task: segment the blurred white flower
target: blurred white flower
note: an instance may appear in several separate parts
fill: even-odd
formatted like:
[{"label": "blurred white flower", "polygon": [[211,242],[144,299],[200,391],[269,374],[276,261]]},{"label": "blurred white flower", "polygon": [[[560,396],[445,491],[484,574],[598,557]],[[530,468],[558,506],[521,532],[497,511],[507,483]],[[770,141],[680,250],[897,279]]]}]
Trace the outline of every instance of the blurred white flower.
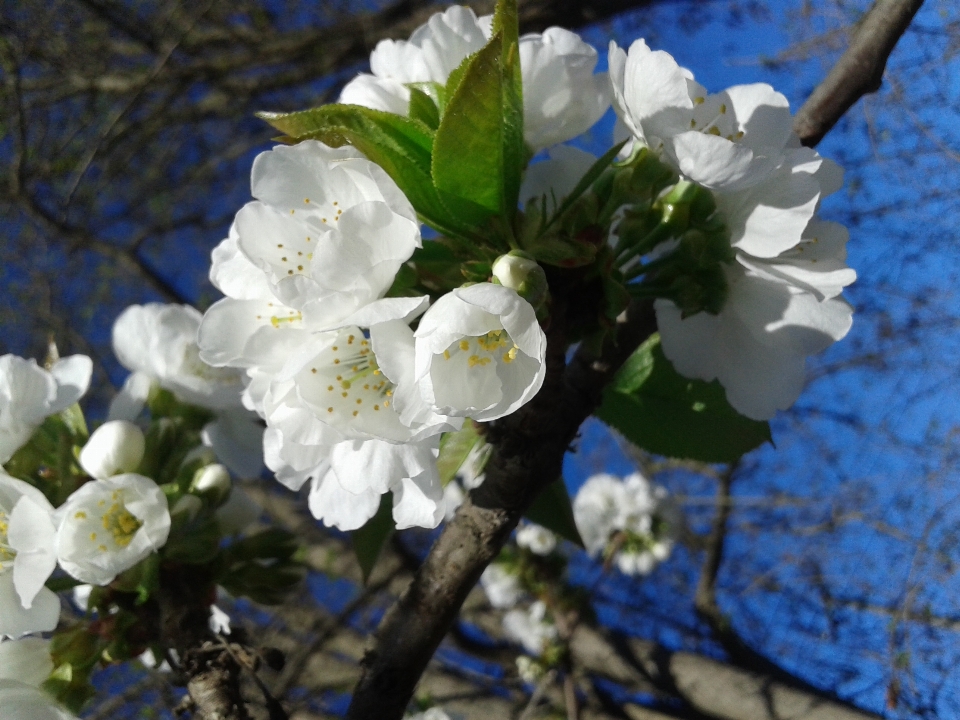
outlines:
[{"label": "blurred white flower", "polygon": [[549,642],[557,639],[558,633],[556,626],[546,620],[546,606],[544,602],[536,601],[526,610],[517,609],[508,611],[503,617],[503,629],[507,638],[520,644],[526,652],[534,656],[539,656],[544,652]]},{"label": "blurred white flower", "polygon": [[202,316],[196,309],[186,305],[149,303],[127,307],[115,321],[112,332],[113,350],[120,363],[132,373],[111,407],[111,418],[131,420],[138,415],[149,393],[150,384],[154,382],[173,393],[180,401],[212,410],[220,410],[240,406],[243,387],[243,374],[235,370],[212,367],[200,359],[197,336]]},{"label": "blurred white flower", "polygon": [[50,640],[34,637],[24,637],[16,640],[8,640],[0,642],[0,681],[7,680],[17,681],[38,687],[48,678],[54,668],[53,660],[50,654]]},{"label": "blurred white flower", "polygon": [[516,537],[516,542],[521,548],[525,548],[537,555],[545,556],[550,554],[556,549],[558,541],[556,535],[546,528],[534,523],[525,523],[517,530]]},{"label": "blurred white flower", "polygon": [[92,372],[92,361],[86,356],[76,355],[58,360],[48,371],[38,366],[35,361],[9,354],[0,357],[0,464],[6,463],[19,448],[25,444],[46,418],[60,412],[77,402],[88,389]]},{"label": "blurred white flower", "polygon": [[119,573],[135,565],[165,544],[169,533],[171,519],[166,496],[153,480],[132,472],[86,483],[71,495],[57,513],[60,522],[58,534],[58,557],[61,567],[72,576],[83,582],[101,586],[109,584]]},{"label": "blurred white flower", "polygon": [[480,578],[480,583],[490,603],[494,608],[503,609],[509,609],[514,607],[524,595],[518,576],[510,571],[503,563],[494,562],[487,566]]},{"label": "blurred white flower", "polygon": [[52,698],[35,686],[14,680],[0,680],[0,705],[3,709],[4,720],[78,720],[75,716],[57,705]]},{"label": "blurred white flower", "polygon": [[593,556],[612,555],[613,561],[622,572],[630,575],[647,574],[659,563],[669,556],[673,543],[672,536],[678,521],[676,510],[663,488],[654,486],[638,472],[623,479],[607,474],[597,474],[587,480],[574,498],[573,509],[576,524],[588,553]]},{"label": "blurred white flower", "polygon": [[[0,642],[0,704],[3,720],[78,720],[75,716],[63,709],[49,696],[39,689],[55,668],[50,653],[50,641],[33,637]],[[5,611],[0,609],[0,619]]]}]

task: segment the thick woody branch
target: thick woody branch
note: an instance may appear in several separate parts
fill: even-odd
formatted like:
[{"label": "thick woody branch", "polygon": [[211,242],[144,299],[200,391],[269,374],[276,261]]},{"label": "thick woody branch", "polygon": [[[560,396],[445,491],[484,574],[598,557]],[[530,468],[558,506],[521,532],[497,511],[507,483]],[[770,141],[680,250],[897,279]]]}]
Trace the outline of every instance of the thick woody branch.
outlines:
[{"label": "thick woody branch", "polygon": [[424,669],[453,622],[463,602],[487,565],[493,560],[527,508],[542,489],[560,476],[562,458],[584,420],[596,408],[603,386],[631,352],[656,329],[651,306],[639,303],[632,305],[619,331],[617,344],[609,343],[598,356],[582,348],[567,366],[564,358],[566,319],[563,313],[555,313],[548,334],[547,376],[542,389],[533,401],[517,412],[488,426],[487,437],[495,449],[487,466],[485,483],[473,492],[435,544],[410,586],[387,614],[375,636],[375,644],[364,659],[364,672],[347,716],[350,720],[400,720]]},{"label": "thick woody branch", "polygon": [[877,0],[858,24],[849,47],[798,112],[794,120],[794,129],[805,146],[814,147],[858,99],[880,89],[887,60],[899,40],[922,5],[924,0]]}]

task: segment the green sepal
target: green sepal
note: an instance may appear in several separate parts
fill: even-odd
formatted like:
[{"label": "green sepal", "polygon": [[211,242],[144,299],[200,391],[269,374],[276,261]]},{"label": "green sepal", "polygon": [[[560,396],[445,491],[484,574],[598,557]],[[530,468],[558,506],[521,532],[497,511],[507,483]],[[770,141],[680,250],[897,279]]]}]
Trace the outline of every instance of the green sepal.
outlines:
[{"label": "green sepal", "polygon": [[478,432],[476,424],[472,420],[467,420],[459,431],[445,433],[441,439],[437,467],[441,483],[444,487],[451,482],[472,450],[482,439]]},{"label": "green sepal", "polygon": [[584,544],[576,525],[570,498],[564,482],[561,478],[548,484],[536,498],[525,514],[527,519],[548,529],[561,537],[583,548]]},{"label": "green sepal", "polygon": [[539,239],[533,244],[526,248],[539,263],[566,268],[580,267],[593,263],[597,254],[597,246],[591,243],[575,239],[569,240],[564,240],[551,234]]},{"label": "green sepal", "polygon": [[639,447],[656,454],[705,462],[732,462],[765,442],[772,442],[769,423],[745,418],[729,405],[723,388],[718,381],[707,382],[688,379],[678,374],[661,349],[659,335],[655,334],[631,355],[604,391],[601,405],[595,414]]},{"label": "green sepal", "polygon": [[548,229],[577,203],[580,198],[590,189],[614,160],[627,141],[623,141],[609,149],[605,154],[595,161],[570,193],[563,200],[543,226],[541,232]]},{"label": "green sepal", "polygon": [[127,593],[137,593],[136,605],[142,604],[159,589],[160,583],[159,573],[160,565],[160,556],[154,552],[149,555],[143,560],[132,567],[119,574],[110,584],[110,588]]},{"label": "green sepal", "polygon": [[383,547],[395,528],[392,515],[393,495],[389,491],[382,496],[379,507],[375,515],[362,527],[350,533],[353,549],[360,567],[364,584],[368,581],[377,560]]},{"label": "green sepal", "polygon": [[409,117],[414,120],[421,122],[430,129],[435,131],[439,127],[440,119],[440,112],[437,104],[432,97],[415,86],[410,86]]}]

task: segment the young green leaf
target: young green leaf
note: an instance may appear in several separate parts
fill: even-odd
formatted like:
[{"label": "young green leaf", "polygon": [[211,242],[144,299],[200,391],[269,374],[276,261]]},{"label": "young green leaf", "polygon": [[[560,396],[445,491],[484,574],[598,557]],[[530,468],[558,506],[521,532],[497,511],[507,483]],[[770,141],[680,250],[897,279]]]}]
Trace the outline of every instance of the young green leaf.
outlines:
[{"label": "young green leaf", "polygon": [[504,188],[504,120],[502,110],[502,74],[501,69],[502,37],[498,33],[470,61],[457,88],[448,103],[434,140],[432,174],[435,185],[440,190],[475,203],[491,214],[501,213],[505,207]]},{"label": "young green leaf", "polygon": [[550,484],[539,494],[525,514],[527,519],[544,527],[558,535],[582,547],[583,542],[575,523],[571,502],[564,482],[561,478]]},{"label": "young green leaf", "polygon": [[750,420],[736,412],[727,402],[723,388],[717,381],[707,382],[685,378],[678,374],[661,350],[659,335],[654,335],[632,354],[604,392],[602,404],[595,414],[644,450],[657,454],[706,462],[733,462],[745,453],[772,439],[768,422]]},{"label": "young green leaf", "polygon": [[383,546],[395,528],[392,516],[393,494],[389,492],[382,496],[379,508],[374,516],[363,527],[351,532],[352,545],[362,573],[364,583],[367,582]]}]

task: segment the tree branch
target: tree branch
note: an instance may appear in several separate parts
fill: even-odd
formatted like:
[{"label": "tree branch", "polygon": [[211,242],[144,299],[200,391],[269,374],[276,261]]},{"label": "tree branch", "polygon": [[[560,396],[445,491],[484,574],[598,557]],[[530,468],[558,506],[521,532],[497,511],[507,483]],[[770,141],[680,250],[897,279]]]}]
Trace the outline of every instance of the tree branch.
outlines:
[{"label": "tree branch", "polygon": [[858,99],[865,95],[879,90],[888,57],[922,5],[924,0],[877,0],[860,21],[848,48],[800,109],[794,119],[794,129],[804,146],[814,147]]},{"label": "tree branch", "polygon": [[655,330],[655,321],[650,304],[634,303],[619,328],[617,344],[608,343],[598,356],[581,347],[568,366],[565,362],[565,335],[570,316],[555,307],[548,333],[547,375],[541,392],[530,403],[512,415],[487,425],[487,440],[494,446],[483,484],[471,493],[434,545],[410,586],[386,615],[374,637],[374,646],[363,659],[364,671],[347,715],[349,720],[400,720],[424,669],[455,618],[463,602],[487,565],[495,558],[526,509],[541,490],[560,476],[562,459],[583,421],[597,406],[603,386],[634,349]]}]

